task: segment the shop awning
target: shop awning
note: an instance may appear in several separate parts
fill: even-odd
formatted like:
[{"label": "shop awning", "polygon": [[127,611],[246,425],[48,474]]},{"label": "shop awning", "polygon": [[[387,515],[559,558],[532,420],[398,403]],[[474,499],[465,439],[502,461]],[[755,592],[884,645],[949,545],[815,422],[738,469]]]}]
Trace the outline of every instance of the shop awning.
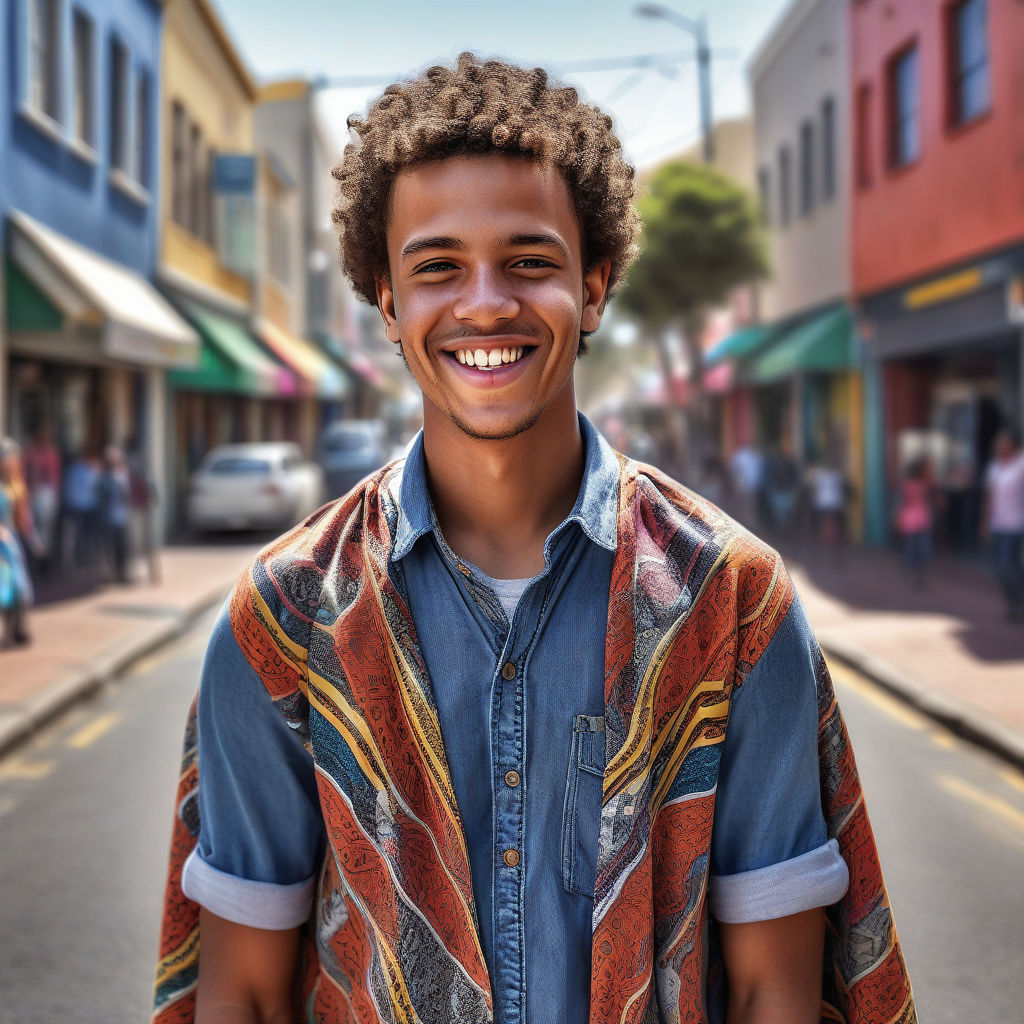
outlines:
[{"label": "shop awning", "polygon": [[341,400],[349,394],[352,386],[343,372],[313,343],[287,333],[269,321],[262,321],[257,332],[277,358],[292,370],[298,381],[300,393],[330,400]]},{"label": "shop awning", "polygon": [[751,356],[769,340],[778,329],[773,325],[757,325],[743,328],[729,335],[704,354],[704,364],[709,367],[728,359],[741,359]]},{"label": "shop awning", "polygon": [[266,354],[257,341],[242,324],[191,300],[182,300],[180,306],[199,331],[202,341],[199,365],[195,369],[173,371],[168,376],[169,383],[176,389],[228,393],[262,397],[291,397],[298,392],[298,383],[293,373]]},{"label": "shop awning", "polygon": [[828,373],[850,368],[854,363],[854,321],[849,309],[844,305],[820,314],[783,334],[778,341],[758,357],[751,368],[750,376],[756,383],[771,383],[799,373]]},{"label": "shop awning", "polygon": [[87,323],[98,327],[102,355],[132,363],[163,367],[196,366],[200,347],[197,333],[141,274],[65,237],[18,210],[10,211],[10,257],[15,266],[66,319]]}]

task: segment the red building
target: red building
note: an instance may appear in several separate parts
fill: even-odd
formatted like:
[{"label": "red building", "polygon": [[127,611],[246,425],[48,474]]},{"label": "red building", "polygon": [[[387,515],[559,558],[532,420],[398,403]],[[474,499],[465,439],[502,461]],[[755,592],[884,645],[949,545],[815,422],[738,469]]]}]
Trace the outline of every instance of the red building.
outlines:
[{"label": "red building", "polygon": [[971,547],[975,538],[981,475],[995,432],[1004,425],[1021,426],[1024,319],[1024,6],[1021,0],[852,0],[850,8],[854,189],[851,218],[853,287],[871,363],[866,423],[876,525],[884,527],[889,492],[909,460],[927,455],[948,500],[940,535],[955,546]]}]

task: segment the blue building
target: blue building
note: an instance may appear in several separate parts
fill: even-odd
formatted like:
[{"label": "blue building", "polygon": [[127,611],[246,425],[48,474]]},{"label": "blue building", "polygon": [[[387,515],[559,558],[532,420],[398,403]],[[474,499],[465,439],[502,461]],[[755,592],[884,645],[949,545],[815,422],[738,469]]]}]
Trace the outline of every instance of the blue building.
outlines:
[{"label": "blue building", "polygon": [[0,431],[24,442],[42,429],[50,433],[65,458],[80,451],[98,452],[106,444],[138,443],[158,481],[164,479],[166,369],[196,365],[198,337],[151,284],[157,257],[159,166],[158,156],[163,5],[155,0],[0,0],[0,254]]}]

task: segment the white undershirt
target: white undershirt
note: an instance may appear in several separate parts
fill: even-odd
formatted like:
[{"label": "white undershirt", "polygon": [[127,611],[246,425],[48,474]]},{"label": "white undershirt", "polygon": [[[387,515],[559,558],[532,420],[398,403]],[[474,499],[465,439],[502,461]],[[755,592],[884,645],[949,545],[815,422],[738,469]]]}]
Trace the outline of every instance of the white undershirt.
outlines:
[{"label": "white undershirt", "polygon": [[499,599],[506,614],[507,619],[511,622],[516,608],[521,597],[527,586],[532,582],[532,578],[504,580],[491,578],[485,574],[482,574]]}]

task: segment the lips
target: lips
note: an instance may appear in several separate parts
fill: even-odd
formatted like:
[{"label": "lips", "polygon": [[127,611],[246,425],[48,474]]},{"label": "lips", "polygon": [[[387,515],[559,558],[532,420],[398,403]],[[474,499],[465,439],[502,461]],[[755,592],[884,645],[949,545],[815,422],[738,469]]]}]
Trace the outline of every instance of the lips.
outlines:
[{"label": "lips", "polygon": [[460,364],[484,370],[492,370],[504,365],[510,365],[522,359],[527,349],[523,346],[513,346],[486,350],[482,348],[460,348],[451,353]]}]

